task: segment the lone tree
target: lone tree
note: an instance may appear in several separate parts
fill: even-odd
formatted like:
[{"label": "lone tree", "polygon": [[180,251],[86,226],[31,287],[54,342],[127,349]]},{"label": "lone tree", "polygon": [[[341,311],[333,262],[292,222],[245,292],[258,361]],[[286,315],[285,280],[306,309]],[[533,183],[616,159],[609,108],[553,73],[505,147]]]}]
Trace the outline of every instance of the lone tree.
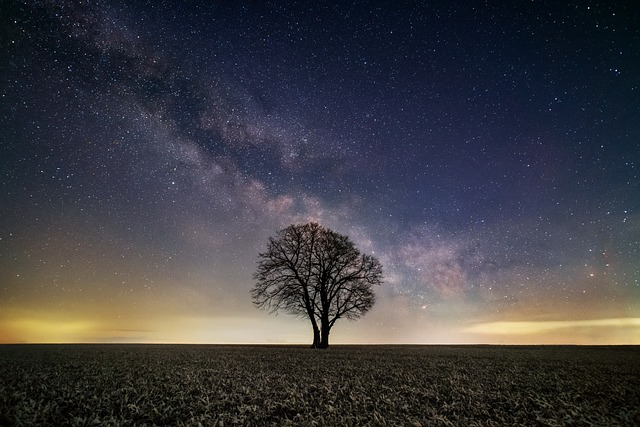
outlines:
[{"label": "lone tree", "polygon": [[253,277],[258,281],[251,292],[254,305],[273,313],[283,310],[291,314],[309,319],[313,329],[313,341],[312,348],[327,348],[329,344],[329,335],[332,328],[339,319],[344,318],[353,320],[362,316],[371,309],[375,302],[373,286],[382,284],[382,266],[375,257],[361,253],[347,237],[314,223],[300,225],[292,225],[278,232],[275,238],[270,238],[266,252],[259,254],[258,267]]}]

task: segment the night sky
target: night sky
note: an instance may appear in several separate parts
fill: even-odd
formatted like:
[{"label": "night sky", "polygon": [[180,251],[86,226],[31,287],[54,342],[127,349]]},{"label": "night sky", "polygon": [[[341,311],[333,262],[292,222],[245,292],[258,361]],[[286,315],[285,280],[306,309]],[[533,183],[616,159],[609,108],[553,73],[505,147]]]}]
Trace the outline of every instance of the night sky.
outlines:
[{"label": "night sky", "polygon": [[258,253],[265,250],[268,238],[289,224],[314,221],[350,237],[363,252],[376,255],[384,266],[385,281],[373,310],[357,322],[342,321],[332,330],[332,343],[518,343],[640,344],[640,7],[633,1],[304,2],[272,1],[234,2],[16,1],[0,1],[0,342],[106,342],[311,343],[310,322],[282,314],[274,317],[253,307],[250,295]]}]

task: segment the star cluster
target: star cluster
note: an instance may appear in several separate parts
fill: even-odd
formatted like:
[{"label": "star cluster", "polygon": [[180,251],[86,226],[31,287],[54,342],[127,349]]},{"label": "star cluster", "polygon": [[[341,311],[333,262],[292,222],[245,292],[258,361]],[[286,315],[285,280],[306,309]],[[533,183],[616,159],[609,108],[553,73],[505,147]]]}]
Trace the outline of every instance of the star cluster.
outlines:
[{"label": "star cluster", "polygon": [[440,342],[541,343],[640,343],[640,28],[640,10],[631,3],[538,1],[505,5],[501,3],[327,2],[293,4],[278,2],[156,2],[27,0],[5,2],[0,21],[0,342],[307,342],[309,333],[304,322],[284,316],[270,317],[252,307],[249,295],[255,263],[269,236],[290,224],[313,220],[349,236],[363,252],[376,254],[385,268],[385,285],[379,290],[376,307],[363,320],[336,326],[335,342],[414,343]]}]

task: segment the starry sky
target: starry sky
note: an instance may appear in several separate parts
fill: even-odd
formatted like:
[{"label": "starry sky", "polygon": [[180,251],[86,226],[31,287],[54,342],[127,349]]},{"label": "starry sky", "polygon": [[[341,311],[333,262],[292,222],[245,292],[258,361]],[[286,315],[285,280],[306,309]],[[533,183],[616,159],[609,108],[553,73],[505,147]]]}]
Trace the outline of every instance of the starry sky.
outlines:
[{"label": "starry sky", "polygon": [[363,252],[375,255],[383,263],[385,280],[372,311],[359,321],[336,323],[331,343],[640,344],[640,7],[632,1],[487,1],[381,2],[200,1],[169,2],[10,0],[0,2],[0,342],[310,343],[312,337],[309,322],[282,314],[273,317],[253,307],[250,295],[258,255],[275,232],[291,224],[315,221],[350,237]]}]

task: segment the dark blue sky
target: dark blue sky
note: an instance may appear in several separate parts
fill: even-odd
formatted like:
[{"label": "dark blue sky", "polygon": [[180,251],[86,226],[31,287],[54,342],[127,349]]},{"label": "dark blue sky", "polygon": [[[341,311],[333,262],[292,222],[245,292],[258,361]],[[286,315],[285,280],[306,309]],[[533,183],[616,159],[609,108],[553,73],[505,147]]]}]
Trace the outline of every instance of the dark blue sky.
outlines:
[{"label": "dark blue sky", "polygon": [[640,342],[640,179],[640,9],[631,2],[416,2],[187,2],[68,2],[52,1],[3,2],[0,29],[0,300],[3,341],[118,341],[235,342],[306,341],[308,326],[296,319],[270,317],[252,308],[249,295],[256,258],[270,235],[292,223],[314,220],[351,237],[363,251],[379,256],[387,279],[374,310],[363,321],[336,327],[337,342]]}]

